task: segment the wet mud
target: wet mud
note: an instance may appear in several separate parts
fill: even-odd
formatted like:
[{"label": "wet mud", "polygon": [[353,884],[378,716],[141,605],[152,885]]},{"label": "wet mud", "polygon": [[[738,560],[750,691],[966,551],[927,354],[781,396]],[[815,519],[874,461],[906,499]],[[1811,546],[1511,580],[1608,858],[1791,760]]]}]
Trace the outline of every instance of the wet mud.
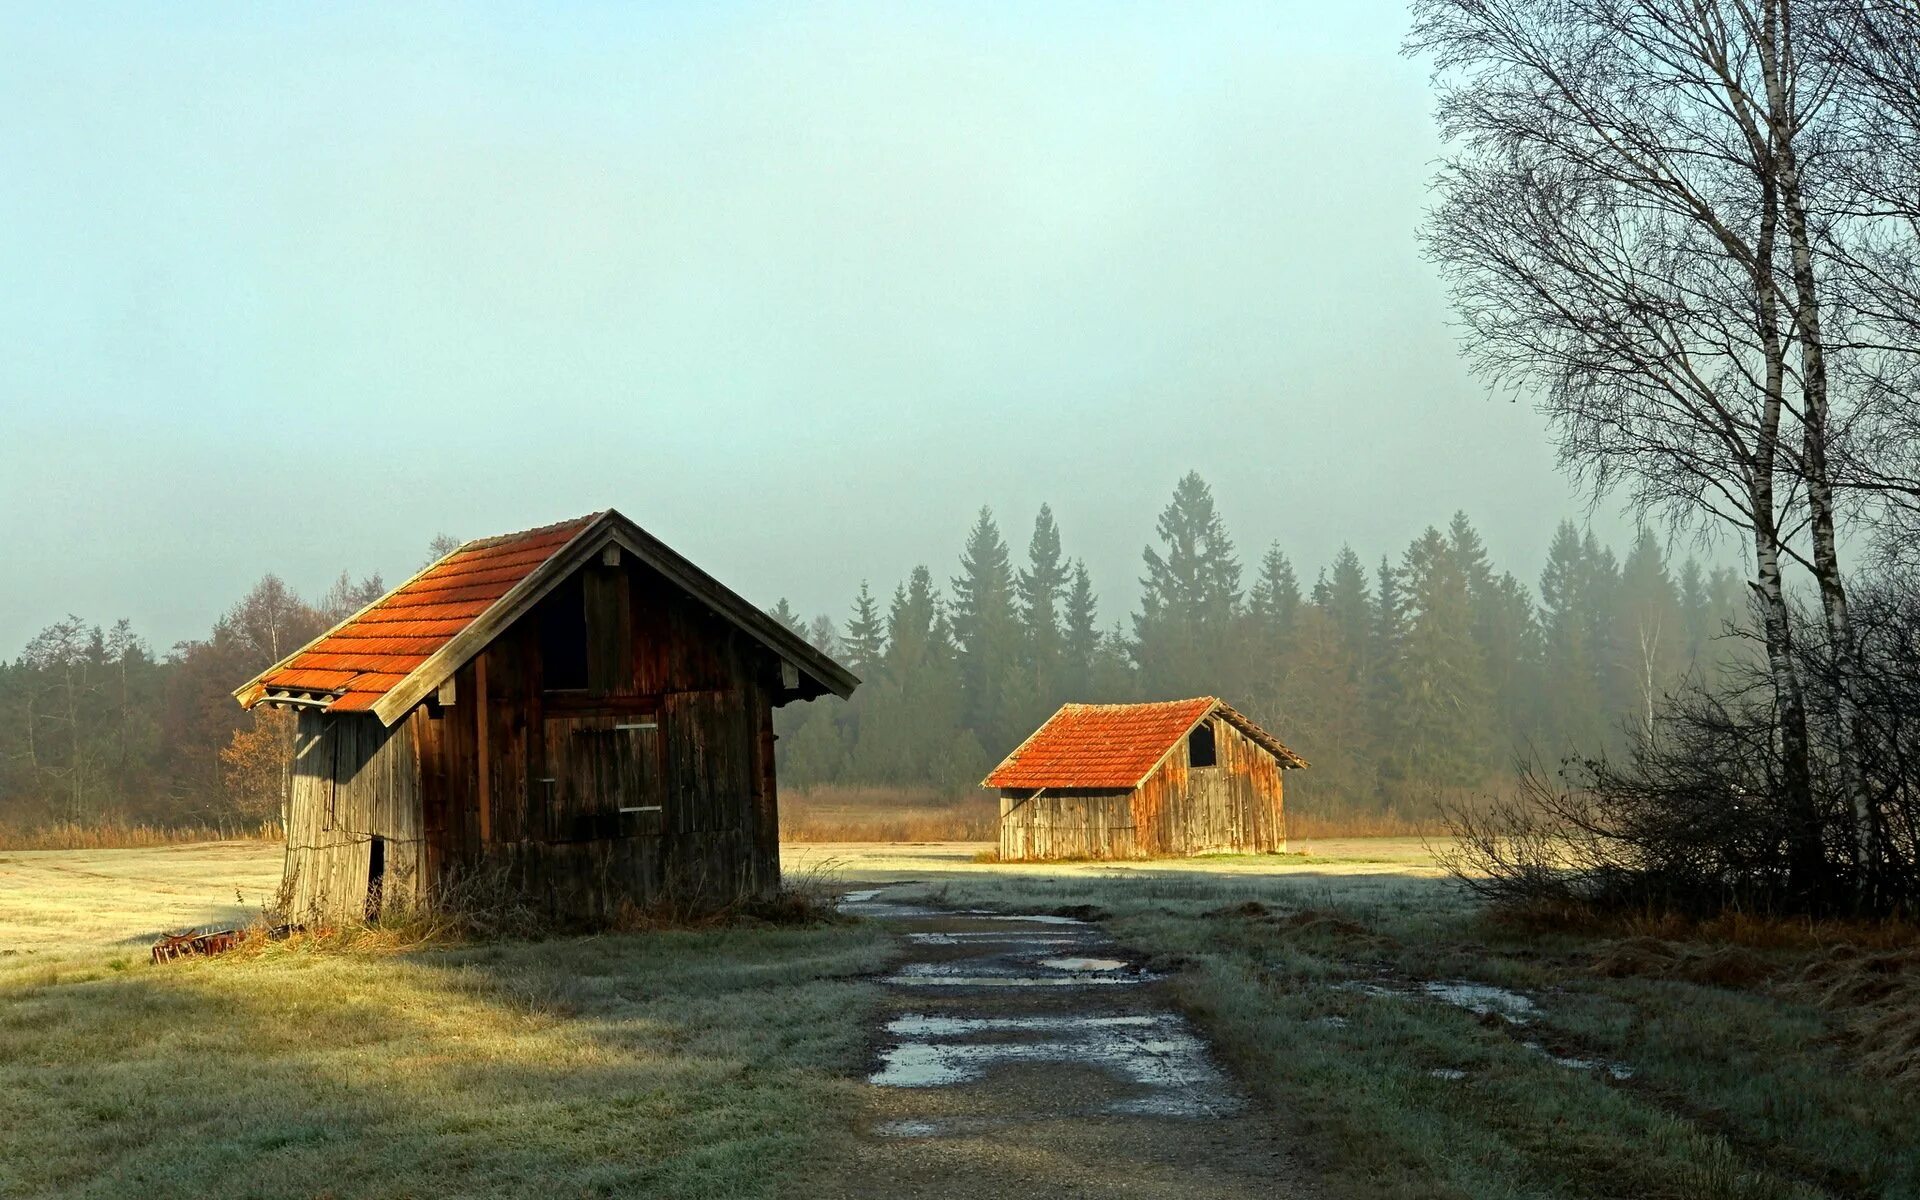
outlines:
[{"label": "wet mud", "polygon": [[904,899],[916,889],[900,886],[850,892],[842,910],[885,922],[899,935],[900,958],[883,978],[890,1002],[874,1035],[860,1155],[821,1189],[828,1195],[1281,1197],[1318,1195],[1301,1179],[1281,1123],[1256,1107],[1175,1003],[1167,983],[1091,921],[1058,913],[1017,914],[948,910]]}]

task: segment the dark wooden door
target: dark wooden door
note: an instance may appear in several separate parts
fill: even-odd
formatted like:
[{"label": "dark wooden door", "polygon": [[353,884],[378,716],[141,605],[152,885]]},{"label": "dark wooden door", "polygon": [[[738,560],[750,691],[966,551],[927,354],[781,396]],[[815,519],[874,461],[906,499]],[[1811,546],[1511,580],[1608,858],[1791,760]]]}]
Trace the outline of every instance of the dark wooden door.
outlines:
[{"label": "dark wooden door", "polygon": [[659,722],[651,717],[580,716],[547,718],[545,725],[547,776],[537,781],[533,804],[544,811],[548,840],[573,841],[636,836],[657,836],[663,831],[666,800],[662,770],[663,750]]},{"label": "dark wooden door", "polygon": [[752,756],[754,732],[749,721],[745,698],[740,692],[715,690],[674,693],[665,702],[670,827],[676,832],[739,830],[749,827],[752,802]]}]

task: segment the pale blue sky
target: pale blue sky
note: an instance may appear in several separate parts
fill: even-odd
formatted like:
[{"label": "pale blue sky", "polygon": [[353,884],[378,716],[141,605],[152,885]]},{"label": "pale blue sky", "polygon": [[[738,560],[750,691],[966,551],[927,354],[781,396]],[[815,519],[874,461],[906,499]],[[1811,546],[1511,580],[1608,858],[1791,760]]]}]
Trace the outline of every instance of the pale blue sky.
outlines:
[{"label": "pale blue sky", "polygon": [[342,568],[405,576],[436,531],[476,537],[615,505],[750,597],[839,614],[861,576],[885,590],[923,558],[945,579],[976,507],[991,502],[1017,551],[1042,500],[1095,573],[1110,621],[1134,600],[1141,548],[1176,478],[1191,466],[1207,476],[1248,562],[1277,537],[1307,579],[1347,539],[1371,560],[1464,506],[1503,563],[1532,578],[1558,516],[1578,511],[1531,409],[1489,397],[1457,364],[1442,294],[1414,239],[1437,147],[1424,66],[1399,57],[1400,3],[1267,3],[1238,5],[406,6],[10,6],[0,21],[0,512],[0,656],[69,610],[103,622],[124,615],[159,646],[196,634],[266,569],[314,591]]}]

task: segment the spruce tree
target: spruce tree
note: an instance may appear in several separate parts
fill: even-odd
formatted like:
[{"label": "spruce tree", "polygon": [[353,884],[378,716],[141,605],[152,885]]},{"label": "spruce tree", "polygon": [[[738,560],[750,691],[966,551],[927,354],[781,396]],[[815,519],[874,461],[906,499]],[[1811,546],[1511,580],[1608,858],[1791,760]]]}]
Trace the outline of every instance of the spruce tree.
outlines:
[{"label": "spruce tree", "polygon": [[[1060,534],[1049,505],[1040,506],[1028,550],[1028,566],[1016,576],[1016,600],[1022,627],[1025,666],[1039,708],[1051,710],[1062,697],[1064,662],[1064,636],[1061,611],[1072,572],[1062,555]],[[1041,714],[1028,713],[1029,720]]]},{"label": "spruce tree", "polygon": [[884,648],[884,625],[878,605],[871,593],[869,583],[863,579],[854,604],[853,613],[845,628],[844,647],[847,667],[863,677],[871,674],[879,664]]},{"label": "spruce tree", "polygon": [[1018,730],[1025,692],[1018,677],[1020,634],[1010,554],[989,507],[982,507],[968,537],[960,560],[961,574],[953,579],[952,628],[959,650],[960,681],[965,721],[991,753],[995,747],[1010,748],[1026,731]]},{"label": "spruce tree", "polygon": [[1364,661],[1373,638],[1374,606],[1361,560],[1351,546],[1342,544],[1330,570],[1315,587],[1315,603],[1329,615],[1345,642],[1357,670]]},{"label": "spruce tree", "polygon": [[1561,521],[1552,540],[1540,583],[1540,618],[1543,660],[1543,701],[1541,705],[1543,732],[1555,754],[1594,754],[1603,747],[1601,668],[1594,639],[1596,617],[1587,609],[1593,598],[1592,579],[1594,572],[1588,557],[1588,547],[1571,521]]},{"label": "spruce tree", "polygon": [[1290,562],[1278,544],[1273,543],[1262,558],[1258,577],[1250,595],[1250,609],[1260,625],[1262,636],[1276,640],[1285,638],[1291,632],[1301,605],[1301,596],[1296,575]]},{"label": "spruce tree", "polygon": [[1142,582],[1141,612],[1135,619],[1135,653],[1147,692],[1154,695],[1199,694],[1219,690],[1232,655],[1232,625],[1240,606],[1240,566],[1208,485],[1196,472],[1189,472],[1176,486],[1172,499],[1155,526],[1164,552],[1148,547],[1142,551],[1147,573]]},{"label": "spruce tree", "polygon": [[1509,573],[1496,575],[1483,541],[1464,511],[1455,511],[1446,536],[1451,555],[1465,579],[1473,612],[1472,629],[1487,675],[1486,684],[1501,733],[1498,738],[1511,749],[1528,739],[1536,682],[1531,666],[1538,653],[1532,600],[1523,584]]},{"label": "spruce tree", "polygon": [[1405,609],[1401,640],[1393,659],[1396,693],[1391,725],[1395,733],[1391,752],[1398,778],[1415,785],[1460,786],[1479,782],[1489,765],[1492,713],[1485,664],[1473,630],[1474,613],[1468,578],[1451,546],[1438,530],[1430,527],[1408,548],[1397,576]]},{"label": "spruce tree", "polygon": [[1091,697],[1096,663],[1102,651],[1102,639],[1097,617],[1097,601],[1085,563],[1077,559],[1073,563],[1065,604],[1063,644],[1066,679],[1063,699],[1085,701]]},{"label": "spruce tree", "polygon": [[806,632],[806,636],[810,644],[817,650],[837,660],[841,659],[844,653],[838,633],[831,618],[824,613],[816,616]]},{"label": "spruce tree", "polygon": [[804,639],[807,635],[807,629],[798,614],[793,610],[786,597],[781,596],[775,606],[767,610],[769,615],[792,632]]},{"label": "spruce tree", "polygon": [[1396,716],[1400,708],[1401,689],[1399,656],[1404,635],[1404,609],[1400,576],[1384,555],[1378,563],[1371,616],[1364,645],[1359,658],[1362,689],[1369,709],[1373,748],[1384,758],[1391,758],[1389,751],[1399,732]]}]

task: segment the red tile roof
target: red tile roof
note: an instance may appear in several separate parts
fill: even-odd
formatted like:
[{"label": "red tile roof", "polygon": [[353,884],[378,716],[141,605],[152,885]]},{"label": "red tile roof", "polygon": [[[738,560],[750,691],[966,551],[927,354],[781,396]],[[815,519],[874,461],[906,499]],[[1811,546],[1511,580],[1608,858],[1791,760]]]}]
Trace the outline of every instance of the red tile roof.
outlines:
[{"label": "red tile roof", "polygon": [[366,711],[515,586],[556,554],[599,516],[593,515],[541,528],[468,542],[260,677],[240,697],[249,706],[272,692],[283,691],[335,697],[326,707],[333,712]]},{"label": "red tile roof", "polygon": [[1100,705],[1066,704],[1003,761],[984,781],[984,787],[1013,789],[1046,788],[1133,789],[1159,764],[1164,755],[1205,716],[1216,709],[1289,767],[1306,766],[1303,761],[1244,716],[1214,697],[1200,697],[1169,702]]}]

